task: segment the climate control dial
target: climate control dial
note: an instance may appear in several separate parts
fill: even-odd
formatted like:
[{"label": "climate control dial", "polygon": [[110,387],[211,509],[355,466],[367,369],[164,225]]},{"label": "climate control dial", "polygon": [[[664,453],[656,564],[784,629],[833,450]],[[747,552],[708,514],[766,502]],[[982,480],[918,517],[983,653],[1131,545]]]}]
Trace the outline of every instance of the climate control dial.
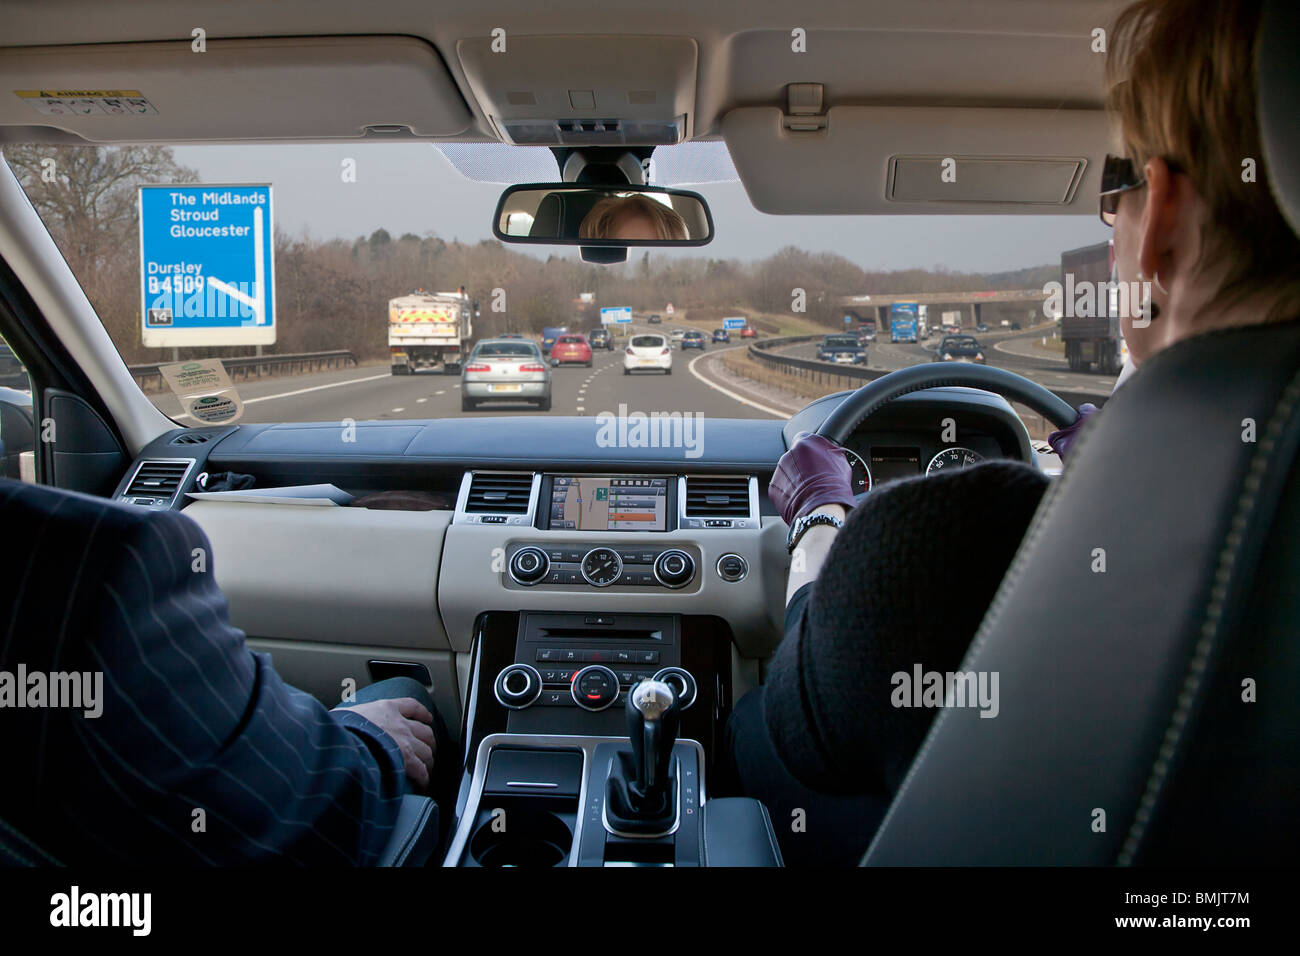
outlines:
[{"label": "climate control dial", "polygon": [[590,665],[578,671],[574,676],[571,683],[571,696],[577,705],[589,711],[601,711],[612,705],[617,700],[619,693],[619,677],[613,670],[602,665]]},{"label": "climate control dial", "polygon": [[696,681],[689,671],[679,667],[665,667],[654,674],[653,679],[667,684],[676,696],[679,702],[681,710],[686,710],[694,703],[698,695],[698,687]]},{"label": "climate control dial", "polygon": [[498,701],[507,708],[517,710],[526,708],[537,700],[542,690],[542,681],[540,673],[531,665],[523,663],[515,663],[503,669],[499,674],[494,685],[494,693]]}]

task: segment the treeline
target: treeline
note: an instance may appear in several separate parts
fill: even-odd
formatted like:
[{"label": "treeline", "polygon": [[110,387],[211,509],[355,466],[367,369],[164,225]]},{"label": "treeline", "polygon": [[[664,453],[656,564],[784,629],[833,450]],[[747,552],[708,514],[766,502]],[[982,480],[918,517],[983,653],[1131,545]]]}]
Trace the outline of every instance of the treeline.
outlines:
[{"label": "treeline", "polygon": [[[476,337],[508,332],[535,333],[551,325],[597,324],[596,308],[610,305],[662,312],[666,304],[711,317],[735,310],[785,314],[793,308],[793,289],[804,289],[804,317],[831,328],[843,321],[836,299],[845,294],[1025,287],[1047,281],[1056,271],[1052,265],[993,276],[937,270],[867,271],[841,256],[789,247],[756,262],[631,251],[627,263],[611,266],[590,265],[567,253],[542,259],[488,239],[479,243],[447,242],[435,235],[394,237],[382,229],[352,240],[280,235],[276,238],[275,272],[278,342],[270,351],[284,353],[350,349],[362,360],[386,356],[386,300],[415,290],[450,291],[462,286],[481,305]],[[140,184],[199,181],[197,172],[177,165],[166,147],[58,147],[6,146],[5,154],[127,363],[149,363],[171,355],[140,345],[139,257],[135,194]],[[181,350],[184,358],[208,353],[245,354],[253,350]],[[590,309],[576,305],[580,292],[595,297]]]}]

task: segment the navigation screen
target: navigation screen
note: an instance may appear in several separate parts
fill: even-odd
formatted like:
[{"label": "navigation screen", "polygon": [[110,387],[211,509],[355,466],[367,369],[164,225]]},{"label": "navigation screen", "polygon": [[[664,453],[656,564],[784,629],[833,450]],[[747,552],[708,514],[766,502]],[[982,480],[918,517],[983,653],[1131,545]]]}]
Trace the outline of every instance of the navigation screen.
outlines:
[{"label": "navigation screen", "polygon": [[668,477],[641,477],[557,476],[552,479],[550,529],[561,529],[591,531],[665,531],[666,523]]}]

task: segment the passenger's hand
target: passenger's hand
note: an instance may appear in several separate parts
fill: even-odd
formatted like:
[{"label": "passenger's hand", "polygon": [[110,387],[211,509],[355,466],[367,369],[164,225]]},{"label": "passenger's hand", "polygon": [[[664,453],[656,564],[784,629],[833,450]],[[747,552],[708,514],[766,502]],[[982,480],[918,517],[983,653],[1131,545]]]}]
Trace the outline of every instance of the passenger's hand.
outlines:
[{"label": "passenger's hand", "polygon": [[855,497],[852,491],[852,470],[841,447],[823,437],[802,431],[796,436],[795,443],[781,458],[769,487],[769,496],[787,524],[823,505],[840,504],[848,511],[854,507]]},{"label": "passenger's hand", "polygon": [[432,727],[433,717],[425,707],[412,697],[377,700],[353,705],[345,709],[360,714],[378,726],[396,742],[402,753],[408,778],[422,791],[427,789],[434,760],[436,743]]}]

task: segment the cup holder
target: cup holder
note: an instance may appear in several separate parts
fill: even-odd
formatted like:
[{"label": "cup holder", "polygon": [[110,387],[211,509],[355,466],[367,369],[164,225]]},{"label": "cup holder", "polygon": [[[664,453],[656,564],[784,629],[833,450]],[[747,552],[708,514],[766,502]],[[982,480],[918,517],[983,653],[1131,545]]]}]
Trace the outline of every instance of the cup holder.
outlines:
[{"label": "cup holder", "polygon": [[572,833],[568,825],[553,812],[519,808],[506,808],[503,820],[487,811],[470,841],[470,855],[482,867],[517,867],[540,868],[560,866],[566,862],[572,845]]}]

